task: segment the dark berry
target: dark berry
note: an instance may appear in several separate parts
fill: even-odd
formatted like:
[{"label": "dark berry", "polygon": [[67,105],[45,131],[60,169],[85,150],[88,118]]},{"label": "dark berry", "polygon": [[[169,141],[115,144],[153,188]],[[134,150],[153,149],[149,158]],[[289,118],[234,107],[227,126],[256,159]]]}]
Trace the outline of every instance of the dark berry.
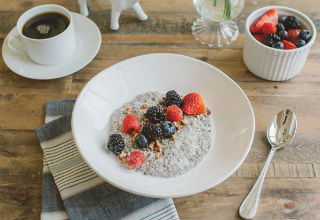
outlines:
[{"label": "dark berry", "polygon": [[280,16],[278,20],[279,23],[283,23],[287,17],[288,16]]},{"label": "dark berry", "polygon": [[288,16],[284,21],[283,23],[285,27],[287,30],[290,29],[298,29],[300,27],[300,23],[298,19],[294,16]]},{"label": "dark berry", "polygon": [[147,138],[142,134],[141,134],[137,136],[135,140],[135,142],[139,148],[146,148],[148,146],[149,142]]},{"label": "dark berry", "polygon": [[150,141],[152,141],[161,136],[162,135],[162,131],[161,128],[156,126],[156,125],[152,123],[148,123],[145,125],[144,126],[142,130],[143,135]]},{"label": "dark berry", "polygon": [[299,34],[299,39],[301,39],[305,41],[305,42],[309,42],[309,41],[311,38],[312,37],[310,32],[307,30],[301,30]]},{"label": "dark berry", "polygon": [[283,49],[284,48],[284,44],[280,41],[278,42],[277,42],[271,46],[274,48],[279,49]]},{"label": "dark berry", "polygon": [[279,23],[276,25],[277,30],[277,34],[279,31],[285,30],[285,28],[283,24]]},{"label": "dark berry", "polygon": [[165,116],[163,110],[158,106],[153,106],[151,107],[147,110],[147,111],[145,115],[151,122],[155,123],[159,123],[165,120]]},{"label": "dark berry", "polygon": [[108,145],[107,145],[109,150],[115,154],[117,155],[120,154],[123,149],[124,149],[125,145],[124,141],[121,135],[119,134],[113,134],[109,137],[108,141]]},{"label": "dark berry", "polygon": [[176,129],[175,125],[171,122],[170,121],[166,121],[161,124],[162,135],[165,137],[171,137],[174,133],[175,135]]},{"label": "dark berry", "polygon": [[177,105],[178,107],[182,107],[181,106],[182,101],[180,96],[176,91],[172,90],[167,92],[165,97],[164,100],[164,105],[168,107],[169,106],[173,105]]},{"label": "dark berry", "polygon": [[277,33],[277,34],[280,38],[282,40],[288,40],[289,36],[288,37],[288,32],[286,30],[282,30]]},{"label": "dark berry", "polygon": [[265,45],[270,46],[268,47],[272,47],[272,45],[281,40],[279,36],[276,34],[269,34],[264,36],[264,41],[263,41]]},{"label": "dark berry", "polygon": [[295,43],[297,44],[295,44],[298,48],[306,45],[306,42],[304,40],[300,39]]}]

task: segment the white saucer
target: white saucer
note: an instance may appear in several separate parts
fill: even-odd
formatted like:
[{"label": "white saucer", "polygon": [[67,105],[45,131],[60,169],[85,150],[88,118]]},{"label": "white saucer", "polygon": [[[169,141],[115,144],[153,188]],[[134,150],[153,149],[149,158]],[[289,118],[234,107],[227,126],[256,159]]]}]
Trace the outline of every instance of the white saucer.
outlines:
[{"label": "white saucer", "polygon": [[50,66],[41,65],[34,62],[26,55],[15,52],[8,48],[7,41],[8,37],[12,35],[16,35],[17,31],[16,27],[11,30],[7,36],[3,44],[2,50],[2,54],[4,61],[9,68],[11,70],[17,74],[24,77],[34,79],[44,80],[60,78],[71,74],[81,69],[93,60],[100,48],[101,44],[101,34],[99,29],[95,23],[91,20],[84,16],[77,13],[72,12],[73,20],[74,18],[75,29],[77,40],[77,48],[73,56],[64,62],[58,65]]}]

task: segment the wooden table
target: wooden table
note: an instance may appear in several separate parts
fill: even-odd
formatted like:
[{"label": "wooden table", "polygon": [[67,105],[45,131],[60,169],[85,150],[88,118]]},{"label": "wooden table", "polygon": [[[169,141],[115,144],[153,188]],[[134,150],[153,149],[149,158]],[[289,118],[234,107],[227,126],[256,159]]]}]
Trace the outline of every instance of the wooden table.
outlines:
[{"label": "wooden table", "polygon": [[[285,5],[299,10],[310,16],[320,31],[320,8],[315,0],[284,0],[280,1],[268,0],[248,0],[242,13],[237,20],[242,30],[239,39],[229,47],[224,49],[212,49],[200,45],[191,35],[191,24],[198,17],[192,5],[192,0],[142,0],[141,4],[150,18],[147,22],[139,22],[131,10],[123,13],[120,20],[121,27],[118,32],[109,31],[110,5],[101,0],[91,0],[88,4],[90,12],[90,18],[96,22],[102,33],[102,43],[100,51],[96,57],[88,66],[74,74],[57,80],[39,81],[23,78],[10,71],[0,58],[0,219],[39,219],[41,203],[42,152],[35,136],[34,129],[44,123],[44,105],[47,100],[76,97],[90,78],[112,64],[131,57],[148,53],[162,52],[179,53],[200,59],[221,69],[242,87],[252,103],[256,119],[256,132],[251,151],[243,164],[229,179],[208,191],[184,198],[175,199],[175,203],[181,219],[238,219],[238,208],[255,181],[267,156],[269,147],[265,137],[265,131],[274,114],[286,107],[293,109],[297,113],[298,127],[296,138],[290,147],[276,153],[265,181],[256,219],[320,219],[320,152],[319,148],[320,126],[320,80],[319,71],[320,46],[318,38],[311,50],[306,64],[301,74],[288,82],[269,82],[256,77],[249,72],[242,62],[243,28],[244,20],[251,11],[260,7],[270,5]],[[49,2],[62,5],[73,11],[79,11],[76,0],[0,0],[0,44],[2,45],[7,33],[12,29],[22,12],[34,6]]]}]

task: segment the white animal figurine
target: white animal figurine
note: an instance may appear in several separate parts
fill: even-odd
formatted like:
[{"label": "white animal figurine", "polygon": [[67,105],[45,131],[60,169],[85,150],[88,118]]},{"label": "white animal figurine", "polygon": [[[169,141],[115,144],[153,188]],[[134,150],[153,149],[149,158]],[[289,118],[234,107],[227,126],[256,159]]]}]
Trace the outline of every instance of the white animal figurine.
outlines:
[{"label": "white animal figurine", "polygon": [[[111,12],[111,19],[110,28],[113,30],[118,30],[119,28],[119,18],[122,10],[129,9],[127,8],[132,8],[138,16],[139,20],[144,21],[148,19],[148,17],[144,12],[141,7],[139,3],[140,0],[107,0],[105,1],[110,2],[112,7]],[[87,0],[77,0],[79,5],[81,14],[82,14],[88,17],[89,13],[87,6]]]}]

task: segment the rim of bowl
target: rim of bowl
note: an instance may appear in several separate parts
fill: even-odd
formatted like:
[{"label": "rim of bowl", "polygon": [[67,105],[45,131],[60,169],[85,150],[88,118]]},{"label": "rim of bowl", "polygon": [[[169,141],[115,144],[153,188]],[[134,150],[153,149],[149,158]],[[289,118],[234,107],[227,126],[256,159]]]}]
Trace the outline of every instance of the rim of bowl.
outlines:
[{"label": "rim of bowl", "polygon": [[[245,32],[249,37],[251,39],[258,45],[263,48],[272,51],[284,54],[293,53],[309,48],[312,46],[315,40],[316,36],[316,29],[314,24],[310,18],[303,13],[299,11],[298,10],[283,6],[267,6],[255,10],[250,13],[246,20],[245,25]],[[254,38],[249,29],[251,23],[248,22],[258,14],[263,13],[271,9],[281,9],[286,10],[292,12],[292,15],[299,15],[299,16],[304,18],[307,23],[308,23],[312,30],[312,37],[308,43],[304,46],[302,47],[289,50],[281,50],[266,46]],[[257,19],[255,17],[254,21]]]}]

